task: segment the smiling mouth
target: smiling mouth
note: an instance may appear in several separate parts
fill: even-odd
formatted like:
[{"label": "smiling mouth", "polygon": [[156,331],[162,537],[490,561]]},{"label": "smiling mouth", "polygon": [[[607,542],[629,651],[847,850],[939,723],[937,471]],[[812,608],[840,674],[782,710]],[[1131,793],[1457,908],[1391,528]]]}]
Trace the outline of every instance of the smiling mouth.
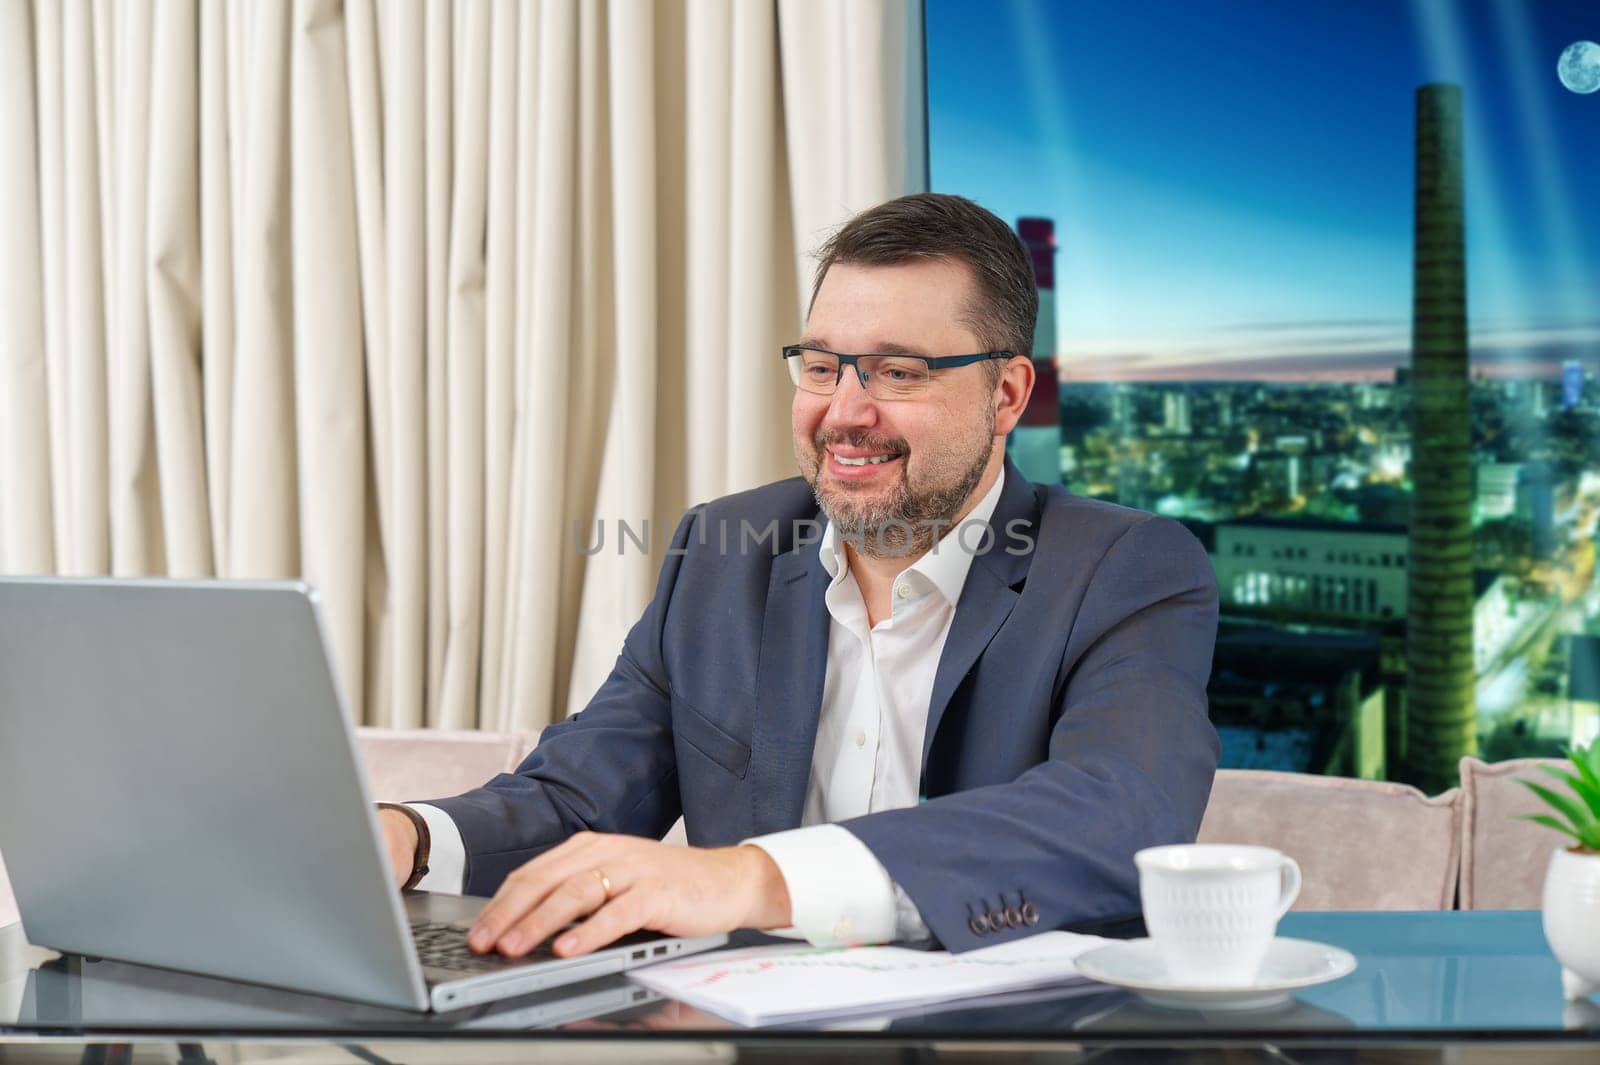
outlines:
[{"label": "smiling mouth", "polygon": [[861,432],[818,433],[813,442],[816,449],[818,474],[827,476],[830,482],[842,485],[881,485],[884,478],[903,475],[904,466],[894,464],[907,458],[909,449],[904,442],[891,437]]}]

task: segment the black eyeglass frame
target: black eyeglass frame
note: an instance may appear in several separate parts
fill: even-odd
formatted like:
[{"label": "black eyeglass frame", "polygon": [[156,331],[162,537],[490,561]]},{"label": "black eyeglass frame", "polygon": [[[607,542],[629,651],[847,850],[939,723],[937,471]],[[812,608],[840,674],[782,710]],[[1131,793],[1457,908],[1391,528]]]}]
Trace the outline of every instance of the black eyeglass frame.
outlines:
[{"label": "black eyeglass frame", "polygon": [[[787,363],[791,356],[803,351],[808,351],[831,356],[838,360],[838,373],[835,384],[836,391],[847,367],[852,369],[863,389],[867,389],[867,374],[859,365],[860,359],[873,358],[896,358],[917,359],[923,362],[930,371],[955,368],[990,360],[1002,359],[1007,360],[1017,357],[1015,353],[1008,351],[995,351],[963,355],[931,357],[906,353],[878,353],[846,354],[808,345],[786,345],[781,350],[781,358]],[[801,387],[797,379],[795,383],[797,388]]]}]

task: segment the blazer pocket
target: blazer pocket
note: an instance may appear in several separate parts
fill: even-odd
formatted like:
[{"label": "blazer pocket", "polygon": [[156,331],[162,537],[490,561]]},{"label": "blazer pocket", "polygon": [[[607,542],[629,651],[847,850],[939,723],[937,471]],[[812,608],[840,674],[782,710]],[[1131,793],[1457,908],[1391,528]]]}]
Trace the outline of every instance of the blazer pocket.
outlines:
[{"label": "blazer pocket", "polygon": [[674,691],[672,695],[674,708],[673,725],[675,734],[700,753],[741,780],[745,777],[750,759],[750,750],[748,746],[725,731],[702,714]]}]

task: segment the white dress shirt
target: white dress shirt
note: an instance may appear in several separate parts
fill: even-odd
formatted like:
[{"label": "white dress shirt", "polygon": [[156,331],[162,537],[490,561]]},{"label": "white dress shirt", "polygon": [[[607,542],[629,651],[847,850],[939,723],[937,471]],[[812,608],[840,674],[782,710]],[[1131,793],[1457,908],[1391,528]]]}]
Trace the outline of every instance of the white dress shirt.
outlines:
[{"label": "white dress shirt", "polygon": [[[824,596],[830,619],[825,679],[816,739],[800,828],[744,840],[765,850],[783,874],[792,905],[793,932],[820,946],[926,939],[928,931],[915,907],[863,842],[833,822],[918,803],[922,750],[935,674],[975,552],[988,537],[980,532],[997,505],[1004,479],[1003,473],[960,525],[949,530],[929,552],[901,572],[892,584],[891,615],[869,628],[865,603],[833,525],[825,527],[818,556],[831,581]],[[464,845],[452,819],[436,807],[414,804],[429,826],[432,842],[429,872],[417,886],[425,890],[459,892],[464,882]]]}]

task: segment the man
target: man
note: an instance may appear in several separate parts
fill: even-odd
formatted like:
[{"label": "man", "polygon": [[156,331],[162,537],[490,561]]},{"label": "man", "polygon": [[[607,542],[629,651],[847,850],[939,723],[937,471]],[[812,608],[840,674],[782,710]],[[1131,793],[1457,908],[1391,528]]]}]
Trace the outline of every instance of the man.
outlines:
[{"label": "man", "polygon": [[[381,814],[397,881],[413,878],[421,827],[431,838],[426,887],[493,895],[468,936],[474,949],[520,956],[555,933],[557,955],[586,953],[640,927],[680,935],[792,926],[818,945],[930,938],[955,951],[1138,912],[1135,849],[1195,838],[1219,754],[1204,695],[1216,629],[1216,589],[1206,554],[1177,523],[1026,482],[1005,458],[1004,441],[1028,403],[1037,294],[1025,249],[1004,222],[966,199],[926,193],[885,203],[854,218],[822,248],[805,339],[782,353],[796,382],[791,419],[800,477],[724,498],[690,512],[676,531],[652,602],[626,639],[614,670],[582,713],[549,728],[519,769],[465,795]],[[681,812],[690,847],[657,842]]]}]

